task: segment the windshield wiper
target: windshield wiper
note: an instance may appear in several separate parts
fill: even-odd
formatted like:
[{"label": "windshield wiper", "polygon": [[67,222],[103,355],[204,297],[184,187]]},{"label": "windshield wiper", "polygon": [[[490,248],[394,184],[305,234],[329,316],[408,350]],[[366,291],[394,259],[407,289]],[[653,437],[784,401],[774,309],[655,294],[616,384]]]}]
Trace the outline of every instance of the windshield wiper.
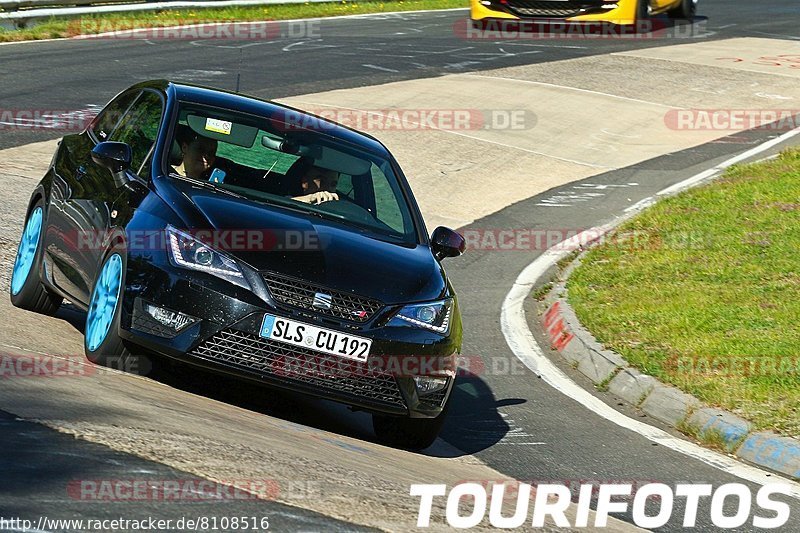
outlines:
[{"label": "windshield wiper", "polygon": [[405,243],[405,239],[399,236],[388,234],[380,233],[367,226],[354,222],[339,214],[316,210],[307,210],[306,212],[319,218],[333,220],[347,226],[358,230],[359,233],[367,235],[378,240],[385,241],[389,240],[393,242]]},{"label": "windshield wiper", "polygon": [[215,191],[220,191],[235,197],[239,199],[247,199],[247,197],[238,193],[219,187],[214,184],[210,182],[205,181],[187,177],[170,171],[169,176],[181,179],[188,182],[194,186],[198,186]]},{"label": "windshield wiper", "polygon": [[[333,213],[326,211],[322,211],[315,209],[311,206],[306,204],[307,209],[302,209],[302,211],[318,218],[333,220],[343,222],[348,225],[356,227],[363,227],[350,221],[343,215]],[[307,207],[312,207],[311,210]]]}]

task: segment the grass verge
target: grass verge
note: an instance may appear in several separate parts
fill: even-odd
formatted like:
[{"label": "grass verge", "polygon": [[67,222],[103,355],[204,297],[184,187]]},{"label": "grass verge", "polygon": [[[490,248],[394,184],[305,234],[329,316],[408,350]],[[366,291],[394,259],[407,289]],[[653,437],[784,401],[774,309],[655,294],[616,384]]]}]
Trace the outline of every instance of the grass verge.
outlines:
[{"label": "grass verge", "polygon": [[590,251],[568,281],[569,299],[582,323],[607,347],[623,355],[630,364],[711,404],[736,412],[761,429],[772,429],[790,436],[800,437],[800,236],[800,149],[786,151],[776,160],[733,167],[718,182],[664,200],[619,228],[614,237]]},{"label": "grass verge", "polygon": [[218,8],[199,8],[183,10],[170,10],[90,15],[66,18],[62,17],[38,20],[34,26],[10,30],[0,28],[0,42],[74,37],[78,33],[82,35],[139,28],[158,27],[215,22],[275,21],[294,19],[401,11],[430,10],[466,7],[464,0],[388,0],[384,1],[345,1],[325,3],[314,3]]}]

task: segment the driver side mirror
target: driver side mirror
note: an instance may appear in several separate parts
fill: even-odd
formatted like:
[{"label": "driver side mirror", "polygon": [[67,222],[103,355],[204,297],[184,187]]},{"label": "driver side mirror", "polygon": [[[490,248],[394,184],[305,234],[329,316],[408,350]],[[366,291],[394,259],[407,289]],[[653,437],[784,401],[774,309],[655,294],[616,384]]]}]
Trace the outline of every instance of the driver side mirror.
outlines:
[{"label": "driver side mirror", "polygon": [[100,166],[109,170],[112,174],[116,186],[121,187],[126,185],[128,181],[126,171],[130,169],[132,158],[132,152],[130,147],[127,143],[113,142],[100,142],[92,151],[91,156],[93,161]]},{"label": "driver side mirror", "polygon": [[448,228],[440,226],[433,231],[431,238],[431,246],[435,256],[439,260],[449,257],[456,257],[463,254],[466,248],[466,242],[463,236],[456,232]]}]

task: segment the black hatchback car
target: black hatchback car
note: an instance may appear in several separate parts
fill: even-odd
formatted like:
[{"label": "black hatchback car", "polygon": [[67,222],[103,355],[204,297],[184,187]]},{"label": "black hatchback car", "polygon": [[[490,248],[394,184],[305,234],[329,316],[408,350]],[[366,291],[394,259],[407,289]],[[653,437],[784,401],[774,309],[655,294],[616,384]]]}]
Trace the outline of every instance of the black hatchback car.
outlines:
[{"label": "black hatchback car", "polygon": [[440,262],[464,251],[464,238],[449,229],[438,227],[430,238],[408,184],[395,159],[382,144],[370,136],[295,109],[241,95],[163,81],[139,83],[115,97],[81,134],[63,137],[47,173],[31,197],[12,277],[11,298],[15,306],[42,313],[54,313],[65,298],[86,309],[85,352],[91,361],[130,360],[143,353],[160,354],[220,372],[345,403],[372,413],[377,437],[393,445],[421,450],[431,444],[442,426],[456,373],[456,358],[461,346],[462,328],[457,299]]}]

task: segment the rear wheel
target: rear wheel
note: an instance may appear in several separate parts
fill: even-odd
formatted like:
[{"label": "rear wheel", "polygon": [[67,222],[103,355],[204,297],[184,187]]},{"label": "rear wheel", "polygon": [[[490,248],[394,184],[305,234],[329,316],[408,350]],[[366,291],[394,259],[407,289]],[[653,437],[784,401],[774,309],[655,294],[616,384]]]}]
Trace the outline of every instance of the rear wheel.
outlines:
[{"label": "rear wheel", "polygon": [[416,419],[405,417],[375,414],[372,415],[373,428],[376,435],[381,441],[391,446],[401,448],[413,450],[422,450],[432,445],[440,432],[446,417],[446,407],[438,417],[430,419]]},{"label": "rear wheel", "polygon": [[27,218],[13,267],[10,294],[12,304],[20,308],[43,314],[51,315],[55,313],[63,301],[62,297],[49,293],[41,281],[40,277],[43,253],[42,243],[44,231],[44,215],[43,202],[40,198],[31,211]]},{"label": "rear wheel", "polygon": [[639,0],[637,4],[637,9],[636,16],[637,22],[645,21],[649,19],[649,0]]},{"label": "rear wheel", "polygon": [[697,4],[697,0],[681,0],[680,6],[668,12],[668,14],[671,18],[687,20],[690,21],[694,19],[696,12]]}]

